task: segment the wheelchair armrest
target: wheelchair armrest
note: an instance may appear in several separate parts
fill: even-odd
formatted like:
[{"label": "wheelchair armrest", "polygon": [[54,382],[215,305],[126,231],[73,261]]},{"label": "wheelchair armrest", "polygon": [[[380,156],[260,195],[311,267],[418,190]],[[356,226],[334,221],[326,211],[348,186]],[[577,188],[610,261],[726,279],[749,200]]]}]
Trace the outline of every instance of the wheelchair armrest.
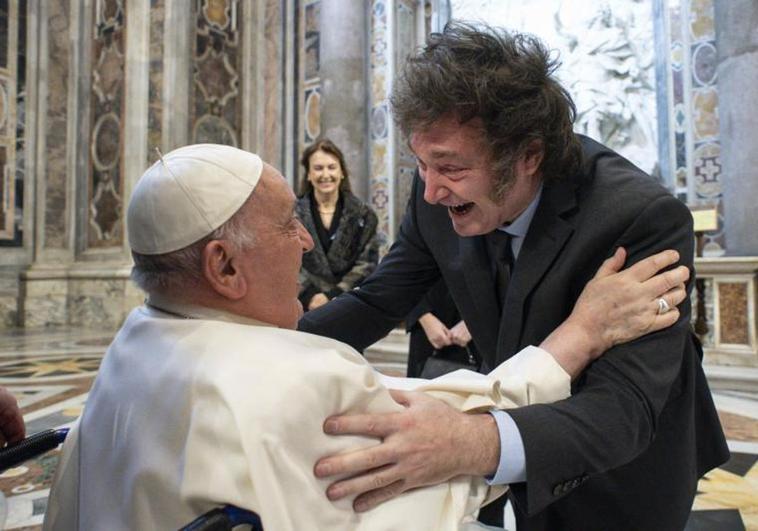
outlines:
[{"label": "wheelchair armrest", "polygon": [[203,514],[186,526],[178,531],[229,531],[239,525],[245,524],[250,525],[253,531],[263,531],[262,523],[260,518],[256,513],[233,506],[229,505],[223,507],[214,509]]},{"label": "wheelchair armrest", "polygon": [[69,430],[68,428],[63,428],[59,429],[49,429],[35,434],[7,447],[0,449],[0,472],[4,471],[25,461],[55,448],[65,440]]}]

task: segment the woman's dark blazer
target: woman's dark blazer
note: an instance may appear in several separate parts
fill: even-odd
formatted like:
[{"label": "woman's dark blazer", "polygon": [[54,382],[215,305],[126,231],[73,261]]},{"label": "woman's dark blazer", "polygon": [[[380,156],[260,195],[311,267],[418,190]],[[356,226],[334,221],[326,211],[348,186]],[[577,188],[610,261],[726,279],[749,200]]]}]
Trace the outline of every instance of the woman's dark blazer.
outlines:
[{"label": "woman's dark blazer", "polygon": [[301,296],[306,293],[315,294],[321,292],[332,298],[359,285],[377,267],[379,243],[377,235],[378,218],[370,208],[350,192],[341,192],[343,196],[343,205],[338,227],[328,252],[325,251],[319,240],[310,205],[310,197],[306,195],[298,199],[296,207],[298,215],[314,241],[314,250],[304,254],[300,274]]}]

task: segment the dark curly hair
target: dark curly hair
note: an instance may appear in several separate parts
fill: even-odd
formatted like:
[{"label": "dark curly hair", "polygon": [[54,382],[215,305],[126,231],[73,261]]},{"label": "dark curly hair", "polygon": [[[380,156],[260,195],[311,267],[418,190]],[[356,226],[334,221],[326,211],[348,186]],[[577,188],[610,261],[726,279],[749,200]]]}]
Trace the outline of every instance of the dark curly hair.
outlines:
[{"label": "dark curly hair", "polygon": [[328,138],[323,137],[318,139],[310,145],[303,151],[300,162],[305,172],[302,179],[300,189],[300,196],[304,196],[310,194],[314,187],[307,177],[309,170],[311,156],[319,150],[336,157],[340,165],[342,174],[344,178],[340,181],[339,188],[340,192],[351,192],[351,187],[349,179],[349,174],[342,151]]},{"label": "dark curly hair", "polygon": [[406,137],[414,130],[426,128],[442,118],[452,115],[462,124],[477,118],[481,119],[494,164],[493,170],[500,178],[494,189],[496,197],[501,197],[513,180],[514,164],[534,140],[542,142],[543,158],[540,168],[544,179],[548,180],[576,173],[581,163],[581,147],[573,129],[576,110],[570,95],[553,76],[559,64],[540,40],[528,34],[510,33],[506,30],[487,26],[476,27],[466,23],[450,21],[441,33],[431,33],[425,46],[417,55],[409,57],[394,87],[391,102],[395,121]]}]

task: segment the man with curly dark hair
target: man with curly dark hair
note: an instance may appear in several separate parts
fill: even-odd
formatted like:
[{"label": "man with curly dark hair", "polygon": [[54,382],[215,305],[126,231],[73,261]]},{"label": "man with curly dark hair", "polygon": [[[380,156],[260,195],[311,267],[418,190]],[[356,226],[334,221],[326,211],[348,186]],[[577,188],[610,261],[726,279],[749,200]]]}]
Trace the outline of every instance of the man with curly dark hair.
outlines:
[{"label": "man with curly dark hair", "polygon": [[[678,250],[683,265],[693,267],[693,225],[687,208],[651,178],[615,152],[571,130],[576,111],[570,97],[553,76],[557,65],[537,38],[452,22],[407,63],[392,96],[393,113],[419,163],[408,210],[394,246],[374,274],[357,290],[345,294],[301,320],[300,329],[336,337],[360,349],[379,339],[404,317],[436,280],[443,277],[480,353],[479,371],[486,372],[525,345],[540,342],[567,314],[600,262],[624,246],[630,264],[665,248]],[[509,483],[519,529],[570,530],[683,530],[692,504],[699,476],[727,460],[728,452],[701,364],[702,351],[690,328],[690,304],[685,300],[673,326],[628,344],[614,346],[573,384],[573,396],[560,402],[461,418],[436,402],[406,394],[403,414],[340,416],[325,420],[327,434],[370,434],[383,440],[371,449],[321,459],[314,468],[318,477],[337,477],[326,493],[332,500],[356,495],[355,510],[367,510],[403,491],[461,475],[485,475],[494,483]],[[502,500],[482,509],[480,521],[502,524]],[[669,306],[665,296],[649,300],[666,317]]]}]

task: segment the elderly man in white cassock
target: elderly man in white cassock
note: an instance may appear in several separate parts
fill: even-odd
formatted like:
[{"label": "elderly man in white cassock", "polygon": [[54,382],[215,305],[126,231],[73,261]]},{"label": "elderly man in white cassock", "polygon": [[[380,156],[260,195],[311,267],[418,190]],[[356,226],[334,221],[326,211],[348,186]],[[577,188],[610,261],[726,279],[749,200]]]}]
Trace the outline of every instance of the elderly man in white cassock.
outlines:
[{"label": "elderly man in white cassock", "polygon": [[[298,298],[298,275],[302,256],[314,243],[295,215],[295,197],[282,176],[256,155],[224,145],[191,145],[171,152],[148,169],[136,185],[128,207],[128,236],[134,259],[133,279],[149,294],[144,305],[133,310],[108,349],[82,415],[66,441],[45,519],[45,529],[176,529],[218,505],[231,504],[259,513],[265,529],[277,531],[312,529],[403,530],[452,530],[478,526],[473,521],[480,506],[503,492],[482,477],[462,476],[434,486],[412,490],[366,513],[354,513],[349,499],[335,504],[324,495],[328,482],[314,476],[313,467],[320,456],[378,442],[364,437],[329,437],[321,430],[325,418],[336,413],[390,412],[403,410],[406,393],[388,388],[421,389],[444,400],[472,419],[487,410],[568,397],[572,379],[607,346],[674,323],[676,311],[657,317],[649,307],[650,291],[663,291],[654,272],[677,258],[665,253],[620,273],[623,251],[607,262],[587,288],[570,318],[540,347],[529,347],[487,376],[463,371],[427,382],[382,377],[353,349],[337,341],[294,331],[302,310]],[[678,292],[669,299],[677,303],[684,295]]]}]

